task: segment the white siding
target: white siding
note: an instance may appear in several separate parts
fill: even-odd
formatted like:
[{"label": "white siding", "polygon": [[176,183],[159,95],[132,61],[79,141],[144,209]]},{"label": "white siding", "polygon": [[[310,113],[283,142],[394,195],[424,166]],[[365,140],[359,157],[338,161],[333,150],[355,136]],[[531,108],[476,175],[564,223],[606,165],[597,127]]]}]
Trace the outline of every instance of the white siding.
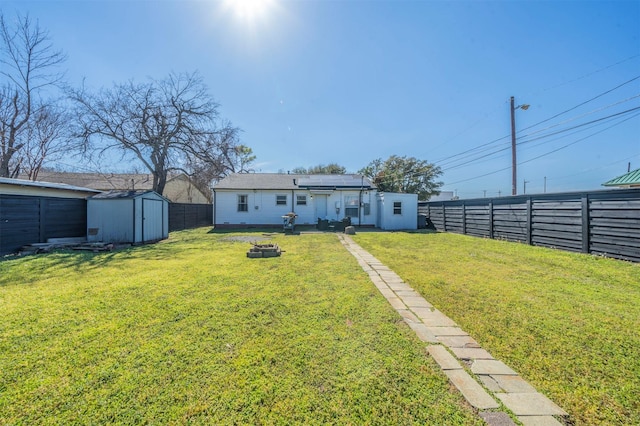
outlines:
[{"label": "white siding", "polygon": [[[335,220],[342,220],[345,216],[345,197],[350,196],[360,197],[360,191],[356,190],[343,191],[337,190],[327,194],[323,191],[323,195],[307,190],[216,190],[214,210],[215,224],[220,226],[229,225],[281,225],[283,221],[282,216],[292,211],[299,215],[295,224],[304,225],[313,225],[317,224],[316,207],[315,202],[325,195],[327,202],[327,210],[326,219]],[[363,203],[370,203],[369,214],[365,216],[363,208],[360,217],[362,225],[376,225],[376,211],[374,203],[374,198],[375,191],[364,191],[362,195]],[[246,212],[238,211],[238,195],[248,195],[248,208]],[[276,205],[276,195],[287,195],[287,205]],[[296,205],[297,195],[306,195],[307,205]],[[358,225],[358,217],[356,216],[351,218],[354,225]]]},{"label": "white siding", "polygon": [[[377,202],[380,218],[379,216],[378,227],[385,230],[413,230],[417,229],[417,212],[418,207],[417,194],[383,193],[379,193]],[[394,203],[401,203],[401,214],[394,214]]]}]

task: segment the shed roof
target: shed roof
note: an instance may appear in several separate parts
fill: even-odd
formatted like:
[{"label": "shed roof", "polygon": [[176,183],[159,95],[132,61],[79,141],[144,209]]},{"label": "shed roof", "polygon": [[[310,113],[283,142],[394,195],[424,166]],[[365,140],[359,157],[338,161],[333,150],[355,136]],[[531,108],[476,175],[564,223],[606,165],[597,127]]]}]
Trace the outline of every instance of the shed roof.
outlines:
[{"label": "shed roof", "polygon": [[602,184],[604,186],[616,186],[621,187],[640,186],[640,168],[615,178]]},{"label": "shed roof", "polygon": [[146,194],[153,194],[168,201],[167,199],[154,191],[146,190],[132,190],[130,191],[114,191],[104,192],[91,197],[89,199],[98,199],[102,200],[113,199],[131,199],[136,198],[142,196]]},{"label": "shed roof", "polygon": [[5,178],[0,178],[0,184],[5,184],[19,186],[40,188],[44,188],[70,191],[83,192],[100,193],[100,190],[77,186],[60,183],[56,183],[37,181],[33,181],[21,179]]},{"label": "shed roof", "polygon": [[362,188],[369,189],[374,187],[369,180],[361,175],[313,175],[291,174],[267,173],[238,173],[229,175],[216,184],[214,189],[236,190],[250,190],[255,189],[270,190],[321,189],[351,188],[358,189]]}]

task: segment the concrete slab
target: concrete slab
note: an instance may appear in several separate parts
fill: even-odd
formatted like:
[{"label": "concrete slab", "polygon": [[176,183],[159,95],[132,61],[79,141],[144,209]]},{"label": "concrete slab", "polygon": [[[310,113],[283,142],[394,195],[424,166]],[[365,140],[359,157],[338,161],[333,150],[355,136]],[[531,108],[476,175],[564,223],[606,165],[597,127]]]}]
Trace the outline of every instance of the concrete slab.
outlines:
[{"label": "concrete slab", "polygon": [[436,336],[431,333],[425,325],[420,322],[409,322],[406,318],[405,321],[409,326],[416,334],[420,340],[424,342],[433,343],[438,343]]},{"label": "concrete slab", "polygon": [[466,335],[462,336],[439,336],[438,340],[445,345],[450,348],[458,347],[459,348],[480,348],[480,346],[471,336]]},{"label": "concrete slab", "polygon": [[458,327],[437,327],[427,326],[428,330],[436,336],[468,336],[468,333],[467,333]]},{"label": "concrete slab", "polygon": [[[453,327],[457,325],[454,321],[445,315],[438,311],[429,311],[422,308],[412,309],[417,316],[422,320],[425,325],[432,327]],[[415,310],[419,309],[419,313]]]},{"label": "concrete slab", "polygon": [[402,291],[411,290],[411,288],[408,284],[404,283],[398,283],[390,282],[385,280],[386,284],[392,289],[395,291]]},{"label": "concrete slab", "polygon": [[479,415],[485,422],[489,426],[516,426],[515,422],[510,418],[508,414],[501,412],[480,412]]},{"label": "concrete slab", "polygon": [[563,424],[551,416],[519,416],[518,419],[525,426],[562,426]]},{"label": "concrete slab", "polygon": [[412,308],[432,308],[433,306],[421,296],[413,296],[409,297],[398,294],[398,297],[401,297],[406,305]]},{"label": "concrete slab", "polygon": [[392,283],[397,284],[404,283],[404,281],[398,275],[389,273],[387,272],[378,270],[379,275],[388,283],[390,284]]},{"label": "concrete slab", "polygon": [[450,380],[463,395],[470,404],[476,408],[482,410],[498,408],[499,404],[483,389],[481,385],[474,380],[465,370],[462,369],[458,370],[448,370],[444,371]]},{"label": "concrete slab", "polygon": [[403,310],[397,310],[400,315],[402,316],[405,321],[415,323],[421,323],[419,319],[410,311],[410,310],[407,309]]},{"label": "concrete slab", "polygon": [[395,297],[387,297],[387,301],[391,304],[392,307],[397,310],[406,310],[407,308],[405,304],[401,301],[401,299],[394,296]]},{"label": "concrete slab", "polygon": [[475,360],[471,366],[471,370],[474,374],[495,375],[517,375],[517,373],[509,367],[502,362],[497,360]]},{"label": "concrete slab", "polygon": [[494,393],[504,404],[508,408],[515,414],[518,416],[550,416],[557,415],[564,416],[568,414],[545,396],[537,392],[535,393]]},{"label": "concrete slab", "polygon": [[502,375],[493,375],[492,378],[494,379],[504,392],[511,393],[537,393],[536,389],[527,382],[520,376]]},{"label": "concrete slab", "polygon": [[453,347],[455,348],[450,348],[457,358],[462,359],[470,359],[474,360],[479,359],[494,359],[489,352],[484,349],[480,348],[459,348]]},{"label": "concrete slab", "polygon": [[378,288],[381,294],[386,298],[397,298],[396,294],[390,289],[385,285],[385,287],[383,288]]},{"label": "concrete slab", "polygon": [[499,385],[491,376],[487,375],[477,375],[477,376],[486,388],[493,392],[503,392],[503,390]]},{"label": "concrete slab", "polygon": [[419,317],[422,315],[427,315],[432,313],[433,312],[433,308],[429,307],[412,307],[411,310]]},{"label": "concrete slab", "polygon": [[444,370],[455,370],[463,368],[459,362],[450,354],[444,346],[440,345],[428,345],[427,350],[434,359],[440,366]]},{"label": "concrete slab", "polygon": [[410,297],[421,297],[419,293],[413,290],[407,290],[403,291],[400,291],[396,292],[398,296],[399,297],[403,298]]}]

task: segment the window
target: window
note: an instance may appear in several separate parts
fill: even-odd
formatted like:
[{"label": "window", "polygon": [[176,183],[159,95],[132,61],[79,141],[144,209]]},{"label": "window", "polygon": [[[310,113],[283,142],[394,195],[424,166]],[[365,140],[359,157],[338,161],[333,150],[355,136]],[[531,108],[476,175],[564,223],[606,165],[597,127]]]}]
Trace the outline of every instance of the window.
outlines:
[{"label": "window", "polygon": [[287,205],[287,196],[285,195],[276,195],[276,205]]},{"label": "window", "polygon": [[354,217],[358,217],[358,211],[359,205],[358,196],[345,196],[345,216]]},{"label": "window", "polygon": [[402,213],[402,203],[400,202],[394,202],[393,205],[393,214],[396,215],[401,215]]},{"label": "window", "polygon": [[363,203],[363,214],[366,216],[371,214],[370,207],[370,203]]},{"label": "window", "polygon": [[237,208],[238,212],[247,212],[248,210],[248,195],[238,195],[238,206]]},{"label": "window", "polygon": [[307,205],[307,196],[305,195],[297,195],[296,200],[296,204],[299,205]]}]

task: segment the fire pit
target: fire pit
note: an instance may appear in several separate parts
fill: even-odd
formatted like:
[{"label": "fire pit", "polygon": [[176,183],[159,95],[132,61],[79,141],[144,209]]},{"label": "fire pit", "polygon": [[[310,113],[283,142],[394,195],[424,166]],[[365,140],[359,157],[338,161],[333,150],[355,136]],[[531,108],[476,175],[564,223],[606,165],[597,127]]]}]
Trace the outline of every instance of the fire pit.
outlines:
[{"label": "fire pit", "polygon": [[247,253],[247,258],[264,258],[277,257],[281,255],[282,251],[277,244],[259,244],[253,243],[253,245]]}]

